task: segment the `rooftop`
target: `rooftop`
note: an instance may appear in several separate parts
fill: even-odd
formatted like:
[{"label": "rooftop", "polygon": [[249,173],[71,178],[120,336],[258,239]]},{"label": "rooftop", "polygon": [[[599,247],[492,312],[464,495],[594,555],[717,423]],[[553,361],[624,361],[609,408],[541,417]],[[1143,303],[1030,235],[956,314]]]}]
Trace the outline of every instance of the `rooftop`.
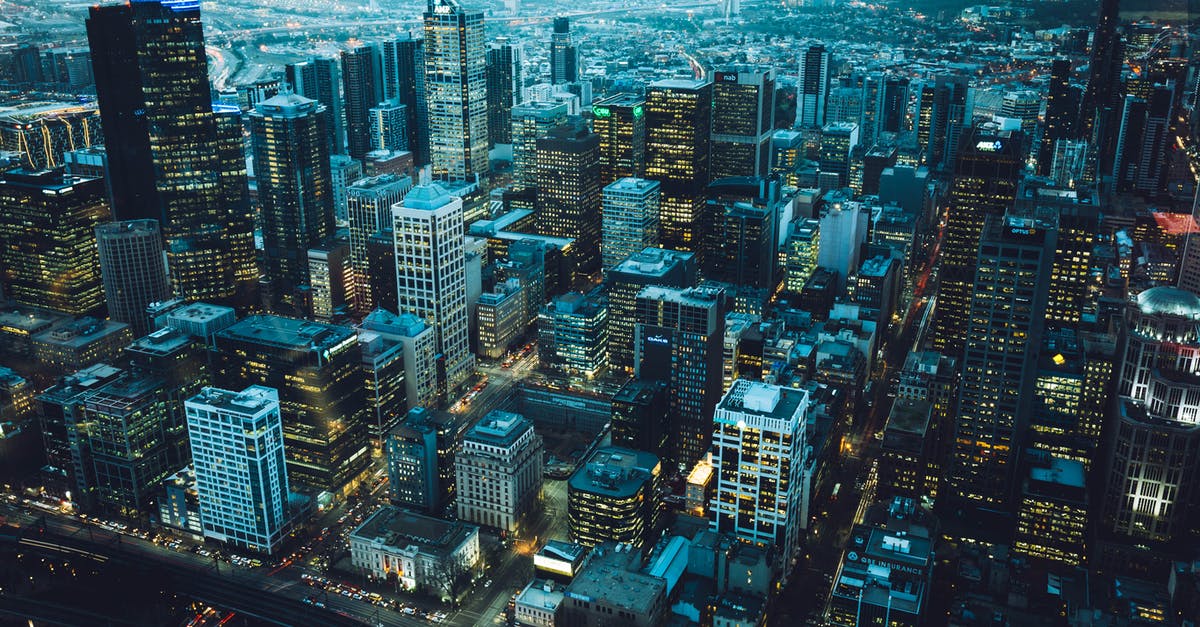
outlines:
[{"label": "rooftop", "polygon": [[603,559],[603,551],[611,551],[617,558],[633,549],[622,545],[614,549],[609,546],[596,548],[597,554],[573,580],[567,588],[567,596],[589,602],[618,607],[638,615],[648,616],[657,600],[665,594],[666,582],[661,578],[629,570],[618,560]]},{"label": "rooftop", "polygon": [[85,317],[49,330],[38,333],[33,337],[35,341],[44,344],[76,348],[84,346],[101,339],[107,338],[115,334],[128,333],[129,325],[124,323],[108,320],[101,320]]},{"label": "rooftop", "polygon": [[1083,464],[1078,461],[1055,457],[1051,457],[1049,465],[1032,467],[1030,471],[1030,478],[1035,481],[1058,484],[1066,487],[1083,488],[1085,484],[1085,470]]},{"label": "rooftop", "polygon": [[926,401],[902,398],[897,398],[891,408],[885,430],[902,432],[923,435],[927,432],[931,417],[932,405]]},{"label": "rooftop", "polygon": [[782,387],[748,379],[737,379],[718,404],[718,409],[745,415],[754,415],[779,420],[790,421],[798,416],[808,404],[808,391]]},{"label": "rooftop", "polygon": [[351,533],[351,537],[368,541],[381,542],[392,547],[405,548],[415,545],[429,553],[450,554],[473,534],[477,533],[477,527],[460,521],[449,521],[390,506],[384,506],[371,515]]},{"label": "rooftop", "polygon": [[511,446],[523,435],[533,428],[533,423],[520,414],[505,411],[493,410],[468,431],[464,440],[504,448]]},{"label": "rooftop", "polygon": [[229,391],[213,387],[206,387],[188,401],[191,403],[207,405],[218,410],[234,414],[255,415],[272,407],[277,407],[279,398],[277,390],[269,387],[252,385],[240,392]]},{"label": "rooftop", "polygon": [[267,345],[285,349],[300,351],[314,351],[331,348],[357,336],[353,328],[271,315],[250,316],[219,332],[218,337]]},{"label": "rooftop", "polygon": [[665,276],[669,271],[679,264],[694,258],[694,253],[655,248],[647,248],[642,251],[634,254],[619,263],[612,269],[612,273],[634,274],[639,275],[657,277]]},{"label": "rooftop", "polygon": [[10,105],[0,106],[0,124],[23,125],[49,119],[55,119],[83,115],[98,115],[98,105],[94,102],[90,103],[37,101]]},{"label": "rooftop", "polygon": [[135,339],[127,350],[139,353],[154,355],[169,355],[193,343],[192,337],[171,327],[166,327],[139,338]]},{"label": "rooftop", "polygon": [[226,316],[235,315],[235,309],[226,306],[199,302],[195,302],[173,310],[168,314],[168,318],[185,322],[204,323],[219,319]]},{"label": "rooftop", "polygon": [[660,182],[652,180],[634,177],[625,177],[615,181],[604,188],[605,191],[622,192],[643,192],[660,187]]},{"label": "rooftop", "polygon": [[1200,297],[1182,289],[1169,286],[1160,286],[1149,289],[1138,294],[1136,298],[1136,303],[1141,312],[1146,315],[1156,315],[1160,314],[1183,317],[1195,320],[1200,320]]},{"label": "rooftop", "polygon": [[569,489],[620,498],[633,496],[660,472],[660,463],[658,457],[650,453],[619,447],[604,447],[596,450],[586,463],[578,468],[569,479]]}]

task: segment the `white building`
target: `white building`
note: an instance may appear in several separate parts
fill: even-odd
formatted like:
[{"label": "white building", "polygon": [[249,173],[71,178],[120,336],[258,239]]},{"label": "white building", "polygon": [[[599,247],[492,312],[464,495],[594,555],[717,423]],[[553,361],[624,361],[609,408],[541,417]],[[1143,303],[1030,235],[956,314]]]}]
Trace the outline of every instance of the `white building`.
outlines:
[{"label": "white building", "polygon": [[806,447],[804,433],[809,401],[808,391],[782,387],[745,379],[737,379],[722,399],[715,410],[712,460],[716,481],[712,505],[712,529],[718,532],[729,532],[746,542],[758,545],[775,545],[779,550],[779,563],[787,572],[790,560],[798,552],[800,532],[806,525],[806,504],[809,496],[805,474],[810,450]]},{"label": "white building", "polygon": [[438,350],[445,358],[445,382],[439,382],[439,389],[450,393],[463,384],[474,371],[474,357],[469,348],[469,338],[463,204],[461,198],[452,197],[438,184],[426,183],[412,189],[402,203],[392,208],[396,257],[398,306],[400,312],[410,312],[425,320],[434,330]]},{"label": "white building", "polygon": [[458,518],[488,527],[514,531],[523,515],[530,509],[540,494],[543,480],[543,439],[535,433],[532,422],[518,414],[500,411],[492,411],[466,434],[455,460]]},{"label": "white building", "polygon": [[368,576],[382,580],[394,575],[405,590],[421,589],[449,599],[465,587],[465,577],[480,565],[480,546],[478,528],[460,521],[448,521],[423,515],[397,507],[385,506],[370,516],[348,536],[352,564]]},{"label": "white building", "polygon": [[377,333],[387,339],[398,341],[402,344],[407,404],[407,409],[418,407],[435,407],[437,399],[437,352],[436,335],[431,327],[422,319],[410,313],[405,313],[397,316],[384,309],[376,309],[365,317],[360,330]]},{"label": "white building", "polygon": [[657,247],[659,242],[659,218],[660,184],[656,181],[631,177],[625,177],[610,184],[602,190],[602,254],[603,266],[606,270],[614,267],[626,258],[649,247]]},{"label": "white building", "polygon": [[379,306],[394,307],[396,303],[378,303],[370,291],[368,251],[368,242],[372,236],[392,226],[391,210],[393,206],[401,202],[406,194],[412,187],[412,178],[388,174],[360,179],[346,189],[346,216],[349,224],[350,264],[354,274],[355,291],[352,298],[354,310],[361,314]]},{"label": "white building", "polygon": [[861,203],[847,200],[840,196],[832,199],[827,195],[827,208],[818,221],[819,235],[817,255],[817,266],[838,272],[839,293],[846,284],[847,279],[851,272],[856,271],[859,265],[859,246],[866,241],[869,213],[863,211]]},{"label": "white building", "polygon": [[280,546],[288,527],[288,485],[278,391],[264,386],[251,386],[239,393],[208,387],[184,402],[204,536],[247,549],[271,554]]}]

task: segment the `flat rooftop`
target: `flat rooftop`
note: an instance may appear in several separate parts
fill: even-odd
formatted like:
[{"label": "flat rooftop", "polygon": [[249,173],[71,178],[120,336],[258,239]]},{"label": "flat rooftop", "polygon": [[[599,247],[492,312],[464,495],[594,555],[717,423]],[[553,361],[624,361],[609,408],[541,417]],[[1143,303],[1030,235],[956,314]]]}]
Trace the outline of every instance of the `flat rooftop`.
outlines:
[{"label": "flat rooftop", "polygon": [[270,315],[257,315],[248,317],[219,332],[218,337],[269,345],[281,348],[299,351],[313,351],[330,348],[346,340],[355,338],[356,334],[354,328]]},{"label": "flat rooftop", "polygon": [[789,420],[808,403],[808,391],[791,388],[787,388],[747,379],[737,379],[719,403],[718,409],[750,415],[755,415],[778,420]]},{"label": "flat rooftop", "polygon": [[660,462],[657,456],[647,452],[618,447],[603,447],[596,450],[591,457],[572,474],[568,483],[570,490],[621,498],[633,496],[660,472]]},{"label": "flat rooftop", "polygon": [[[665,594],[666,581],[661,578],[626,569],[622,565],[594,559],[577,574],[567,588],[567,593],[574,598],[580,598],[628,610],[637,615],[649,615],[656,600]],[[632,548],[618,549],[627,552]]]},{"label": "flat rooftop", "polygon": [[533,428],[533,423],[522,415],[504,411],[494,410],[489,413],[467,432],[465,439],[491,446],[504,447],[510,446],[514,443],[527,431]]},{"label": "flat rooftop", "polygon": [[450,553],[477,531],[476,527],[460,521],[449,521],[429,516],[392,506],[384,506],[371,515],[357,528],[352,532],[351,536],[370,541],[381,541],[386,544],[398,548],[405,548],[414,544],[432,553]]},{"label": "flat rooftop", "polygon": [[632,275],[640,275],[650,277],[663,277],[677,265],[694,258],[694,253],[655,248],[647,248],[642,251],[634,254],[617,264],[610,272]]}]

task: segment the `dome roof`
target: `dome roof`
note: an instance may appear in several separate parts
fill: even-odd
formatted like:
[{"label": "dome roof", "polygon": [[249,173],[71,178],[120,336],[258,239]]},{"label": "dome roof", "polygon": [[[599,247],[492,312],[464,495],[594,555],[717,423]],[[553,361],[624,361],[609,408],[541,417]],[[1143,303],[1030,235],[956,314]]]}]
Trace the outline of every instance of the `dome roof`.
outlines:
[{"label": "dome roof", "polygon": [[1183,317],[1195,320],[1200,320],[1200,298],[1190,292],[1175,287],[1162,286],[1149,289],[1137,295],[1136,300],[1140,311],[1145,315],[1163,314]]}]

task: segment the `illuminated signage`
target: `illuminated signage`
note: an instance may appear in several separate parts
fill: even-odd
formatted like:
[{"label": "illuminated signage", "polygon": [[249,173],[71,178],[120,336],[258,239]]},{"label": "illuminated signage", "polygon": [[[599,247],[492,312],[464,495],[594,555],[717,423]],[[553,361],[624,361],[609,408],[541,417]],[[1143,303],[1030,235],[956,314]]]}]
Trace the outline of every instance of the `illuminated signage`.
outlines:
[{"label": "illuminated signage", "polygon": [[635,119],[640,118],[644,115],[643,105],[636,105],[633,109],[632,113]]},{"label": "illuminated signage", "polygon": [[981,141],[976,144],[976,150],[983,152],[996,152],[1000,150],[1004,144],[999,140],[985,141]]},{"label": "illuminated signage", "polygon": [[611,111],[608,107],[594,106],[592,110],[593,114],[596,118],[607,118],[611,116]]},{"label": "illuminated signage", "polygon": [[649,336],[645,339],[651,343],[665,345],[669,344],[669,340],[666,336],[657,335],[655,336]]},{"label": "illuminated signage", "polygon": [[569,577],[573,577],[575,573],[573,564],[563,560],[553,558],[540,554],[535,554],[534,559],[534,564],[536,568],[549,572],[562,575]]}]

